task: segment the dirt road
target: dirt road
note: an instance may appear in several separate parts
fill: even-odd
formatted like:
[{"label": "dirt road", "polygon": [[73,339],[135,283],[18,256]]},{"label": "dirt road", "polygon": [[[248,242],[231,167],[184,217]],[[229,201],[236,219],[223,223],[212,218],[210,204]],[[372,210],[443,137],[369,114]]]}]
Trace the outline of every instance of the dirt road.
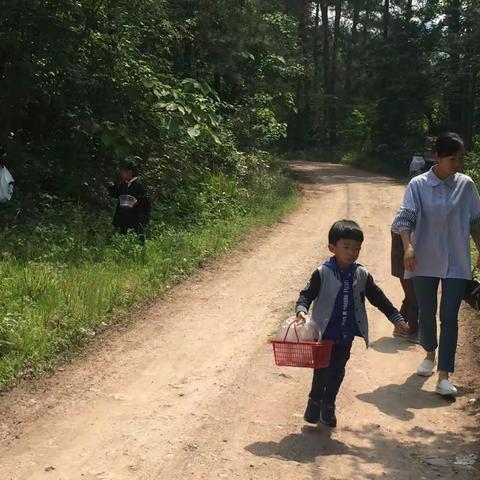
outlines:
[{"label": "dirt road", "polygon": [[258,479],[409,479],[479,479],[479,470],[453,465],[457,454],[479,454],[478,423],[468,406],[474,392],[465,387],[455,405],[433,395],[434,379],[423,380],[412,374],[422,356],[419,347],[391,338],[391,326],[376,310],[369,308],[373,344],[367,352],[362,341],[357,340],[338,402],[338,429],[305,427],[302,417],[312,372],[302,369],[277,369],[267,339],[275,330],[314,267],[328,255],[325,236],[333,220],[349,216],[359,221],[367,234],[361,260],[396,303],[401,299],[397,282],[389,276],[389,225],[404,188],[384,178],[333,165],[297,163],[293,165],[303,178],[305,193],[301,207],[273,228],[250,239],[232,255],[212,265],[174,289],[168,297],[145,312],[141,320],[95,342],[84,355],[51,378],[20,387],[0,400],[1,437],[0,454],[0,480],[72,480],[209,479],[223,478]]}]

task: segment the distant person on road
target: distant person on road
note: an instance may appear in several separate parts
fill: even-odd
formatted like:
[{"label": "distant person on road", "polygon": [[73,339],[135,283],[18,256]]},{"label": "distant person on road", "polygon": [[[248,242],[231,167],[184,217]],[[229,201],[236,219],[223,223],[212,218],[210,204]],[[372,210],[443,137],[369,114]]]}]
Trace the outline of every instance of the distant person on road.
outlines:
[{"label": "distant person on road", "polygon": [[425,160],[423,156],[417,153],[416,152],[412,158],[409,168],[409,174],[410,176],[414,176],[421,173],[423,170],[425,166]]},{"label": "distant person on road", "polygon": [[349,220],[340,220],[331,227],[328,237],[329,249],[334,256],[314,271],[308,283],[301,292],[296,304],[296,311],[298,320],[304,320],[312,304],[312,318],[317,324],[321,339],[334,341],[329,367],[314,370],[312,386],[304,418],[306,422],[315,424],[319,422],[334,428],[337,423],[335,411],[336,398],[344,378],[346,365],[350,357],[352,343],[355,337],[363,337],[368,347],[369,335],[365,298],[380,310],[402,332],[408,333],[408,326],[399,312],[391,303],[380,288],[376,285],[372,276],[361,264],[357,263],[364,237],[362,230],[356,222]]},{"label": "distant person on road", "polygon": [[111,197],[118,199],[116,208],[113,219],[113,224],[118,230],[120,234],[126,235],[130,229],[134,231],[138,234],[141,245],[145,243],[145,229],[149,223],[151,206],[148,194],[144,186],[138,178],[138,168],[133,162],[125,161],[120,169],[120,173],[122,180],[120,183],[110,182],[108,185],[108,190]]},{"label": "distant person on road", "polygon": [[435,142],[436,144],[437,137],[433,135],[429,135],[425,138],[425,142],[423,156],[425,163],[424,169],[422,173],[429,170],[433,167],[435,163],[434,156]]},{"label": "distant person on road", "polygon": [[[393,230],[401,235],[404,251],[405,278],[412,279],[419,307],[420,342],[427,355],[416,370],[419,376],[431,376],[437,364],[436,351],[438,346],[438,380],[435,392],[444,396],[456,395],[457,390],[449,381],[449,376],[454,370],[458,330],[458,313],[468,280],[472,278],[470,243],[470,234],[480,249],[480,198],[476,187],[471,178],[458,172],[463,165],[464,143],[460,136],[454,133],[447,133],[437,139],[434,152],[435,165],[427,172],[412,179],[407,188],[402,205],[393,223]],[[440,342],[437,338],[437,293],[440,282],[443,286],[440,306]],[[480,257],[477,263],[480,267]]]}]

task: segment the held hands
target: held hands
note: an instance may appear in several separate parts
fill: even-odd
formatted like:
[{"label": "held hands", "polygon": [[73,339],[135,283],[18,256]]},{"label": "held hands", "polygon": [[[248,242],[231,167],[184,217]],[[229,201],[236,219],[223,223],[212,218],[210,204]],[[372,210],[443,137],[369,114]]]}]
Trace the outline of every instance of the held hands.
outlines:
[{"label": "held hands", "polygon": [[[404,259],[404,264],[405,270],[409,271],[410,272],[414,272],[416,268],[416,260],[415,253],[414,249],[412,245],[410,245],[405,252]],[[480,257],[479,260],[480,262]]]},{"label": "held hands", "polygon": [[410,330],[408,324],[403,320],[395,323],[395,328],[401,333],[405,334],[409,334],[410,332]]}]

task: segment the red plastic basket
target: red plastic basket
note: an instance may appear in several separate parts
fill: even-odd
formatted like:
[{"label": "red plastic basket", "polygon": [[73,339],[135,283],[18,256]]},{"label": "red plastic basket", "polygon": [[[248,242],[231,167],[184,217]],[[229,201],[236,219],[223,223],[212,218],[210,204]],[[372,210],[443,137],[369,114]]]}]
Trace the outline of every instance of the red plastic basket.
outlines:
[{"label": "red plastic basket", "polygon": [[[284,340],[273,340],[272,342],[276,366],[284,366],[310,368],[324,368],[329,366],[331,353],[334,342],[329,340],[325,340],[317,342],[300,342],[295,326],[295,320],[288,328]],[[285,341],[289,331],[293,324],[295,332],[298,342]]]}]

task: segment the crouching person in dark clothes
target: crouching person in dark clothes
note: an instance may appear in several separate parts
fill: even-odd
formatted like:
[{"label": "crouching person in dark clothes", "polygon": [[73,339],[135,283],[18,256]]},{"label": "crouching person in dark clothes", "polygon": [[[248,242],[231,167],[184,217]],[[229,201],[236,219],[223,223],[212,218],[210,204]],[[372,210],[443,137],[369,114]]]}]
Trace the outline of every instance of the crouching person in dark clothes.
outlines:
[{"label": "crouching person in dark clothes", "polygon": [[355,337],[362,337],[368,347],[368,323],[365,299],[380,310],[400,331],[408,332],[408,326],[401,315],[375,283],[371,275],[361,264],[357,263],[364,237],[363,233],[357,223],[349,220],[341,220],[334,224],[329,233],[329,250],[335,255],[314,271],[309,282],[301,292],[296,305],[297,319],[304,319],[312,304],[312,319],[316,322],[322,339],[334,341],[329,367],[314,370],[312,386],[304,418],[306,422],[315,424],[319,422],[332,427],[336,426],[335,404],[337,396],[345,375],[345,368],[350,356],[350,351]]},{"label": "crouching person in dark clothes", "polygon": [[120,234],[126,235],[130,229],[136,232],[142,245],[145,243],[145,230],[150,220],[151,202],[144,186],[138,178],[138,170],[136,166],[133,162],[125,162],[120,169],[120,174],[123,181],[118,184],[111,181],[108,185],[108,190],[111,197],[119,199],[118,200],[113,220],[113,224]]}]

